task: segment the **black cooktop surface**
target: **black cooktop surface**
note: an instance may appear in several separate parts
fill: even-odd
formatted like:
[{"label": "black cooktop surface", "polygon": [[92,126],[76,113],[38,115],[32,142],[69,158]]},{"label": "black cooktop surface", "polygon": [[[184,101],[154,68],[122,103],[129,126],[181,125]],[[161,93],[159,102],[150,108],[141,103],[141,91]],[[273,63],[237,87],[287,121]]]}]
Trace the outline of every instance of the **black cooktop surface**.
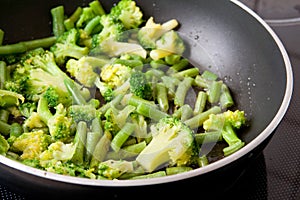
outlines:
[{"label": "black cooktop surface", "polygon": [[[296,19],[296,17],[300,17],[300,0],[288,0],[284,1],[274,0],[240,0],[243,2],[257,13],[270,24],[285,46],[289,54],[293,69],[294,77],[294,88],[293,95],[290,106],[285,116],[279,126],[276,130],[271,140],[262,153],[241,175],[232,185],[229,189],[224,192],[221,196],[230,198],[234,195],[241,194],[240,199],[255,200],[253,199],[266,200],[274,199],[279,200],[289,200],[300,199],[300,108],[300,41],[299,37],[300,31],[300,18]],[[2,185],[0,179],[0,198],[5,200],[26,199],[22,194],[16,194],[9,189]]]}]

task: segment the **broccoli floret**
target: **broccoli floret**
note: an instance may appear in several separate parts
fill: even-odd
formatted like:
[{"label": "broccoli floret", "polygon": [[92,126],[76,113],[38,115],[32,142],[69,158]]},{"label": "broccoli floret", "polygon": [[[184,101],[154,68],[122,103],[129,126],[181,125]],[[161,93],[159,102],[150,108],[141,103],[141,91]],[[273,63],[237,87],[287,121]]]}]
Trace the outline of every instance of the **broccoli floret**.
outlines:
[{"label": "broccoli floret", "polygon": [[111,15],[115,18],[121,21],[124,25],[126,29],[134,29],[139,27],[143,22],[143,14],[140,8],[140,7],[137,6],[135,1],[131,0],[121,0],[111,9],[110,14]]},{"label": "broccoli floret", "polygon": [[74,58],[78,59],[89,54],[89,47],[82,47],[78,45],[78,41],[80,37],[80,34],[78,30],[74,28],[73,28],[68,31],[64,32],[59,38],[58,36],[56,43],[52,46],[50,48],[51,52],[53,52],[55,57],[55,60],[58,65],[64,65],[68,58]]},{"label": "broccoli floret", "polygon": [[38,158],[41,153],[45,150],[46,150],[48,146],[52,141],[51,137],[46,133],[42,130],[38,130],[36,131],[28,132],[24,133],[15,139],[15,140],[12,145],[13,151],[17,151],[22,153],[20,157],[21,160],[30,159],[34,159]]},{"label": "broccoli floret", "polygon": [[181,55],[184,53],[185,49],[185,45],[182,39],[176,31],[172,30],[170,30],[162,35],[160,39],[156,41],[156,48],[154,49],[150,52],[150,56],[153,60],[157,60],[166,57],[167,55],[174,54]]},{"label": "broccoli floret", "polygon": [[68,108],[68,116],[72,117],[75,122],[83,121],[90,122],[97,117],[99,117],[100,114],[98,110],[92,105],[86,104],[88,105],[72,105],[69,107]]},{"label": "broccoli floret", "polygon": [[134,112],[136,108],[134,107],[136,106],[127,105],[121,110],[118,109],[113,106],[108,109],[104,115],[105,119],[104,124],[104,130],[109,132],[113,135],[114,135],[121,130],[121,128],[125,125],[126,121],[130,119],[130,114]]},{"label": "broccoli floret", "polygon": [[54,140],[67,141],[69,141],[74,134],[75,132],[75,125],[74,120],[70,117],[67,116],[67,111],[65,107],[61,104],[58,104],[55,108],[55,114],[52,114],[52,113],[49,108],[47,100],[43,96],[38,100],[37,112],[43,122],[48,126],[50,135],[51,135]]},{"label": "broccoli floret", "polygon": [[100,77],[102,81],[108,84],[108,86],[112,88],[113,89],[117,89],[115,88],[119,87],[125,83],[128,78],[129,78],[132,71],[133,70],[129,67],[121,64],[106,64],[102,69],[100,73]]},{"label": "broccoli floret", "polygon": [[70,95],[64,91],[59,88],[56,88],[51,86],[47,88],[47,90],[43,93],[44,99],[45,97],[48,103],[48,106],[52,108],[56,107],[60,103],[67,107],[68,106],[72,104],[72,99]]},{"label": "broccoli floret", "polygon": [[100,22],[103,27],[99,34],[97,34],[93,35],[92,40],[92,45],[91,54],[97,54],[102,53],[102,43],[107,40],[121,41],[122,40],[124,31],[126,30],[124,26],[121,22],[116,21],[113,17],[107,14],[101,16]]},{"label": "broccoli floret", "polygon": [[120,86],[115,89],[114,89],[106,83],[102,81],[101,81],[99,77],[97,77],[95,83],[96,86],[99,90],[101,94],[105,101],[105,102],[109,102],[117,96],[120,95],[124,95],[129,91],[130,85],[129,80],[126,81]]},{"label": "broccoli floret", "polygon": [[162,24],[155,23],[153,17],[150,17],[147,21],[145,25],[138,31],[138,39],[140,43],[144,48],[148,49],[152,49],[156,48],[156,41],[165,33],[177,27],[178,25],[178,21],[174,19],[172,19]]},{"label": "broccoli floret", "polygon": [[205,131],[221,131],[222,137],[228,144],[229,146],[224,148],[223,151],[225,156],[229,155],[233,153],[243,147],[246,144],[237,136],[236,131],[246,124],[246,121],[245,112],[240,110],[230,111],[232,110],[227,110],[227,111],[217,114],[211,114],[207,120],[203,122],[203,127]]},{"label": "broccoli floret", "polygon": [[102,162],[101,162],[98,167],[98,174],[110,180],[116,179],[118,178],[125,173],[130,173],[134,172],[134,166],[133,162],[122,160],[107,160]]},{"label": "broccoli floret", "polygon": [[0,89],[0,107],[6,107],[17,106],[20,104],[20,100],[23,103],[25,99],[22,95],[15,92]]},{"label": "broccoli floret", "polygon": [[147,100],[151,100],[153,97],[153,92],[151,84],[147,79],[145,74],[143,72],[139,71],[135,71],[131,74],[130,81],[130,91],[135,95],[142,98]]},{"label": "broccoli floret", "polygon": [[33,112],[35,112],[37,107],[36,102],[27,102],[20,104],[18,107],[18,109],[22,115],[23,116],[25,116],[27,118],[32,115]]},{"label": "broccoli floret", "polygon": [[23,124],[23,127],[30,130],[37,129],[39,129],[47,127],[46,125],[41,119],[38,113],[36,112],[32,112],[25,120]]},{"label": "broccoli floret", "polygon": [[87,87],[93,87],[96,79],[99,76],[97,72],[102,67],[109,62],[109,60],[95,57],[88,56],[84,56],[79,59],[80,60],[72,59],[68,60],[67,64],[66,65],[66,69],[70,74],[72,76],[76,79],[82,84]]},{"label": "broccoli floret", "polygon": [[96,18],[96,14],[94,13],[92,8],[90,7],[84,7],[83,9],[82,7],[82,12],[79,17],[78,21],[76,23],[76,27],[78,28],[82,28],[86,26],[90,20],[92,20],[95,16]]},{"label": "broccoli floret", "polygon": [[193,162],[198,154],[198,149],[195,142],[193,131],[181,121],[179,119],[172,117],[164,117],[156,124],[151,127],[152,140],[137,157],[136,160],[147,172],[151,172],[161,167],[170,165],[171,166],[187,166]]}]

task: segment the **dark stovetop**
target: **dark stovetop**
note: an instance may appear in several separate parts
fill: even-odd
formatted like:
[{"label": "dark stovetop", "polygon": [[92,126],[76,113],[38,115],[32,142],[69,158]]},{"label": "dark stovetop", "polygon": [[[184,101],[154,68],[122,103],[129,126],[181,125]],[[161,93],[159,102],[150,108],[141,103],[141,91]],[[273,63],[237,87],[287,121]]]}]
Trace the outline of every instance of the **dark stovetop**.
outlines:
[{"label": "dark stovetop", "polygon": [[[252,200],[256,199],[263,200],[268,200],[272,199],[281,200],[292,200],[300,199],[300,147],[299,143],[300,139],[300,53],[300,39],[297,39],[300,32],[300,18],[298,20],[286,20],[279,24],[278,18],[300,17],[300,3],[299,0],[276,1],[258,0],[240,0],[256,12],[267,21],[282,41],[288,52],[292,64],[294,76],[294,87],[293,96],[288,111],[280,124],[271,140],[262,153],[236,181],[228,191],[224,193],[224,197],[228,197],[237,192],[243,194],[243,199]],[[26,199],[21,195],[14,193],[4,186],[2,186],[0,180],[0,199],[11,200]],[[284,9],[279,6],[280,2],[292,5]]]}]

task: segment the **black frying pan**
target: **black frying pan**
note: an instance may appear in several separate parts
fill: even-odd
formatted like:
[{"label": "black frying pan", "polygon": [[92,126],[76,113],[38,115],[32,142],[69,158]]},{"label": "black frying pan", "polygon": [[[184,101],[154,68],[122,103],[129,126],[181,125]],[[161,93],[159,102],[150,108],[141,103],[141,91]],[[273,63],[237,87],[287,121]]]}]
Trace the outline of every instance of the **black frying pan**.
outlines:
[{"label": "black frying pan", "polygon": [[[188,43],[191,49],[187,56],[193,64],[204,70],[209,68],[225,81],[231,89],[238,107],[246,112],[251,122],[251,126],[241,134],[241,138],[246,142],[246,146],[236,153],[206,167],[172,177],[166,177],[150,180],[139,180],[119,182],[94,180],[87,180],[78,178],[68,177],[42,172],[12,161],[0,156],[0,178],[5,181],[8,187],[31,196],[43,194],[57,196],[89,197],[95,195],[101,197],[124,197],[121,195],[138,196],[142,198],[164,194],[172,197],[180,194],[188,196],[197,196],[202,191],[214,193],[215,190],[221,191],[228,188],[252,160],[257,157],[268,143],[287,110],[292,93],[293,85],[293,79],[291,67],[288,56],[281,42],[266,23],[243,5],[236,1],[204,0],[166,0],[162,1],[150,0],[136,0],[137,4],[142,8],[146,19],[152,15],[158,23],[175,17],[182,24],[178,30]],[[6,32],[4,43],[10,43],[48,36],[51,34],[51,22],[50,8],[59,5],[64,5],[66,13],[72,13],[78,5],[86,5],[90,1],[82,0],[67,0],[63,1],[55,0],[48,1],[30,0],[23,1],[11,0],[2,0],[0,4],[0,27]],[[102,3],[107,10],[112,6],[115,1],[102,0]]]}]

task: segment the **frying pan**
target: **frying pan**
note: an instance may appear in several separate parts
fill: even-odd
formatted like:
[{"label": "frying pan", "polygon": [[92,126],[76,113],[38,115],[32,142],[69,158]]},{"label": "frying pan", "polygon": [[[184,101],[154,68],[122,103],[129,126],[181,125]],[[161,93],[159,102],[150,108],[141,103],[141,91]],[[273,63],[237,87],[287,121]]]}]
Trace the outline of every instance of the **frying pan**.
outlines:
[{"label": "frying pan", "polygon": [[[105,180],[94,180],[57,175],[32,168],[0,156],[0,179],[10,188],[15,191],[31,197],[46,198],[64,197],[83,198],[87,199],[91,196],[106,197],[122,197],[126,195],[131,198],[135,196],[143,197],[159,197],[164,194],[170,197],[183,194],[187,197],[196,195],[200,193],[213,195],[217,191],[221,192],[229,188],[232,183],[241,175],[243,171],[262,151],[272,138],[275,131],[288,109],[293,89],[293,77],[292,70],[288,55],[280,40],[270,27],[258,16],[244,5],[237,1],[203,0],[166,0],[162,1],[152,0],[136,0],[137,4],[143,9],[145,19],[153,15],[156,22],[163,22],[175,17],[180,23],[179,32],[188,43],[190,50],[187,56],[193,64],[203,70],[208,69],[214,72],[228,84],[238,107],[246,112],[251,124],[240,136],[246,143],[245,147],[234,154],[201,168],[184,173],[165,177],[142,180],[109,181]],[[24,1],[10,0],[2,0],[0,4],[0,26],[6,33],[4,43],[11,43],[23,40],[45,37],[51,35],[51,16],[49,11],[53,6],[64,5],[66,14],[72,13],[78,5],[86,5],[90,2],[86,0],[53,0],[49,1],[29,0]],[[107,10],[117,1],[102,0],[103,7]]]}]

